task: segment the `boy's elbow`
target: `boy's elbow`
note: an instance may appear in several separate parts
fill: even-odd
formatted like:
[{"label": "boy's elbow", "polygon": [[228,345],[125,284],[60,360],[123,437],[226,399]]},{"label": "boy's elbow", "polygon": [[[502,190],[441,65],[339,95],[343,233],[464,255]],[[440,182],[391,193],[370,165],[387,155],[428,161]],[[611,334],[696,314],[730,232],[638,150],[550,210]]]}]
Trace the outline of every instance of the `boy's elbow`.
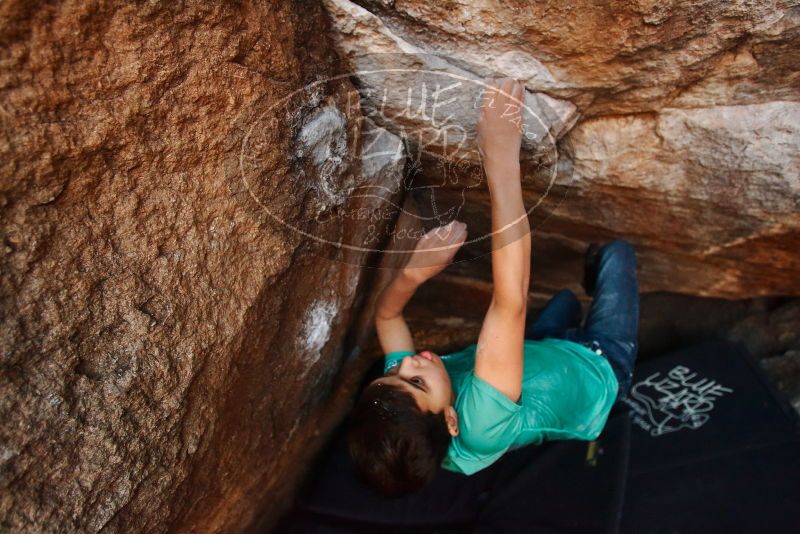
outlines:
[{"label": "boy's elbow", "polygon": [[527,297],[521,293],[504,294],[495,292],[492,297],[491,306],[495,309],[501,309],[506,310],[510,313],[525,313],[527,309]]},{"label": "boy's elbow", "polygon": [[393,312],[382,310],[378,310],[375,312],[374,319],[376,321],[390,321],[402,316],[402,312]]}]

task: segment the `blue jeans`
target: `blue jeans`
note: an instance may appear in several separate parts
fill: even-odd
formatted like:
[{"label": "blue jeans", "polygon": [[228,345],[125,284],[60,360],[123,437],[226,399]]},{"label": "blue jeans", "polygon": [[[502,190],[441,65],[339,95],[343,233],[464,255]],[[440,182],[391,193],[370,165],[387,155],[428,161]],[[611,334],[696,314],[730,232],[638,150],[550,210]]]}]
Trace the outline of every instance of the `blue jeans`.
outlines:
[{"label": "blue jeans", "polygon": [[636,271],[636,258],[632,247],[627,241],[617,240],[605,245],[599,249],[597,278],[593,300],[584,324],[581,326],[581,306],[574,293],[565,289],[553,296],[535,321],[526,324],[525,339],[539,340],[549,337],[569,340],[585,345],[608,360],[619,382],[618,400],[627,396],[631,386],[631,380],[638,349],[639,292]]}]

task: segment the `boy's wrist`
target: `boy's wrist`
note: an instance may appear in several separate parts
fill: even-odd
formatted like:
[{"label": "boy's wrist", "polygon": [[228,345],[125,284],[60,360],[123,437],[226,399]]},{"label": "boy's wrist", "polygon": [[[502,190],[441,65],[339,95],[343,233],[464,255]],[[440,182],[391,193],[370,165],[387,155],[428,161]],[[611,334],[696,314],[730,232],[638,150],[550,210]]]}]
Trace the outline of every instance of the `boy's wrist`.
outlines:
[{"label": "boy's wrist", "polygon": [[483,162],[487,178],[490,183],[495,180],[500,179],[510,173],[519,173],[521,169],[520,163],[518,158],[503,157],[497,158],[487,158]]}]

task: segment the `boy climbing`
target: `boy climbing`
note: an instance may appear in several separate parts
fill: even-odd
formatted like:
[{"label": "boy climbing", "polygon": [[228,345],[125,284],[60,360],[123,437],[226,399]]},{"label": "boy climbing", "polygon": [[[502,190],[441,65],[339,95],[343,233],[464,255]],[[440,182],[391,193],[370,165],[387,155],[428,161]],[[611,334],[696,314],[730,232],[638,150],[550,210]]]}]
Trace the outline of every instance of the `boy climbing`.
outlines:
[{"label": "boy climbing", "polygon": [[385,375],[368,384],[350,416],[347,442],[359,478],[384,495],[400,495],[416,491],[432,480],[439,466],[468,476],[492,464],[508,450],[548,440],[565,439],[593,440],[601,433],[614,402],[628,394],[637,349],[638,291],[634,250],[625,241],[615,241],[602,247],[589,246],[582,285],[593,300],[583,325],[580,304],[572,291],[562,290],[550,300],[535,322],[526,322],[530,264],[531,237],[520,184],[521,105],[524,88],[516,81],[506,78],[488,81],[478,120],[477,138],[491,197],[493,294],[476,344],[452,354],[439,356],[427,350],[417,352],[402,312],[418,286],[445,269],[466,237],[466,225],[457,221],[430,231],[419,241],[408,263],[385,289],[378,300],[375,319],[377,335],[385,355]]}]

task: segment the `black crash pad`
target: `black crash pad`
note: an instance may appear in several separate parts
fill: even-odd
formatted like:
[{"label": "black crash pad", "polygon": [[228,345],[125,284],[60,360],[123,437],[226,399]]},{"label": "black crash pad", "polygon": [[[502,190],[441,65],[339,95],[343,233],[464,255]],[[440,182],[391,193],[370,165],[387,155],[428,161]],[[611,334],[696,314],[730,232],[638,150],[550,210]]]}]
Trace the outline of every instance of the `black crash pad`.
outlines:
[{"label": "black crash pad", "polygon": [[649,532],[800,532],[800,444],[797,413],[776,392],[755,360],[739,345],[722,342],[709,342],[646,362],[636,371],[630,397],[626,403],[631,410],[632,425],[628,477],[624,502],[622,531],[634,533]]},{"label": "black crash pad", "polygon": [[[800,452],[797,415],[774,391],[750,356],[738,345],[722,341],[712,341],[641,363],[635,372],[631,400],[617,404],[597,442],[559,441],[510,451],[492,466],[469,477],[441,469],[433,483],[414,495],[392,499],[376,495],[354,478],[344,438],[344,425],[338,429],[312,469],[313,476],[302,487],[293,509],[285,516],[276,531],[289,533],[420,532],[474,532],[478,533],[545,532],[794,532],[799,531],[795,504],[800,501]],[[382,362],[376,362],[363,384],[382,373]]]}]

